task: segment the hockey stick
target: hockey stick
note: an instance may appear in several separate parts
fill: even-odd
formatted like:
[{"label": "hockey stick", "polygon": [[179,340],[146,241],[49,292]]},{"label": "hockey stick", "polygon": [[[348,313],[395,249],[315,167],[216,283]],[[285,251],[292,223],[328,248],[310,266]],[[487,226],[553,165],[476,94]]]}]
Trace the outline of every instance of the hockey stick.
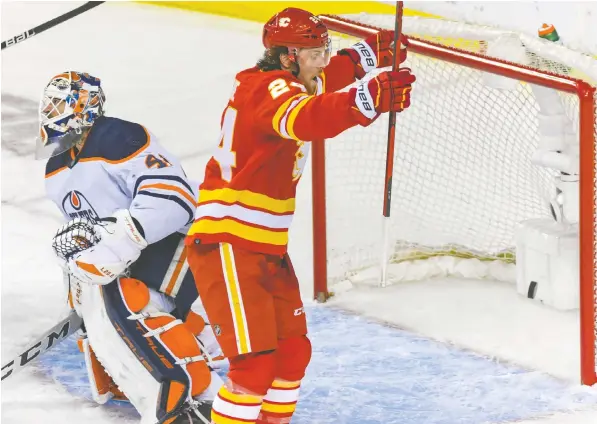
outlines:
[{"label": "hockey stick", "polygon": [[75,17],[105,2],[103,1],[92,1],[86,3],[79,7],[29,30],[15,36],[1,43],[1,50],[21,42],[32,37],[65,21]]},{"label": "hockey stick", "polygon": [[[396,112],[392,111],[389,114],[389,119],[387,149],[385,179],[384,190],[383,217],[383,241],[382,264],[381,286],[385,288],[387,281],[387,273],[389,254],[389,232],[391,207],[392,185],[394,157],[396,117]],[[392,70],[397,71],[399,67],[400,45],[400,39],[402,27],[403,5],[403,1],[396,1],[396,13],[393,55],[394,60]]]},{"label": "hockey stick", "polygon": [[15,374],[35,359],[78,330],[82,324],[82,320],[75,311],[71,311],[68,316],[40,337],[36,339],[35,343],[26,348],[23,352],[6,364],[2,366],[2,375],[1,380],[3,381],[8,377]]}]

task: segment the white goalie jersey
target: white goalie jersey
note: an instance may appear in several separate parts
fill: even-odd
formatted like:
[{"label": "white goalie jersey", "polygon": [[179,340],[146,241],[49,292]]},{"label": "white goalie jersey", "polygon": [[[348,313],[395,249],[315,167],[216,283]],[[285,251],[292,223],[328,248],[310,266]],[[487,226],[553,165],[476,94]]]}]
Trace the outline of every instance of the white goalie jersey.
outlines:
[{"label": "white goalie jersey", "polygon": [[152,244],[177,231],[187,234],[185,226],[192,221],[196,204],[198,184],[189,182],[178,160],[168,154],[156,140],[143,126],[115,118],[101,117],[96,122],[81,151],[75,156],[74,148],[50,159],[47,164],[45,177],[47,195],[59,208],[66,220],[78,217],[93,218],[102,218],[110,216],[118,209],[129,209],[131,214],[141,224],[147,243]]},{"label": "white goalie jersey", "polygon": [[198,183],[189,181],[178,160],[166,151],[149,131],[141,125],[111,117],[100,117],[96,121],[80,152],[75,152],[75,147],[49,159],[46,168],[46,194],[57,206],[67,221],[77,217],[94,219],[110,217],[118,210],[128,209],[131,215],[139,226],[148,245],[130,268],[128,276],[143,281],[148,287],[175,298],[177,307],[183,318],[197,296],[192,275],[188,268],[184,238],[189,225],[192,221],[196,204]]}]

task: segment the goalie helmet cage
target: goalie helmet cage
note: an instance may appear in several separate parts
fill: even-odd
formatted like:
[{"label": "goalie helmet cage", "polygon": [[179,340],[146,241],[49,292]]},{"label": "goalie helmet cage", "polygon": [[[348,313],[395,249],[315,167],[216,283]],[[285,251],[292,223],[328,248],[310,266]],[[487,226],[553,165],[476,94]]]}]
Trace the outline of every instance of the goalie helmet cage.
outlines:
[{"label": "goalie helmet cage", "polygon": [[[597,276],[595,247],[597,227],[596,207],[595,88],[585,81],[567,76],[565,72],[551,72],[491,57],[478,51],[441,44],[432,37],[414,38],[405,25],[404,30],[409,40],[407,65],[417,75],[411,108],[397,117],[391,229],[395,252],[386,260],[397,262],[446,256],[479,259],[483,262],[514,262],[512,231],[515,223],[525,219],[552,216],[542,199],[554,192],[553,172],[530,164],[530,157],[536,146],[536,124],[528,124],[538,109],[532,103],[531,84],[556,90],[566,104],[567,113],[574,115],[579,144],[579,164],[580,304],[581,382],[587,385],[597,384],[596,363]],[[369,127],[350,130],[331,141],[312,144],[313,247],[314,263],[314,298],[324,302],[330,295],[329,285],[381,262],[381,237],[372,235],[381,231],[387,121],[383,117]],[[380,27],[333,15],[319,15],[331,32],[335,42],[345,46],[378,31]],[[413,241],[408,239],[418,228],[415,219],[435,210],[447,216],[456,214],[465,219],[467,226],[461,228],[446,220],[442,227],[422,229],[440,233],[447,227],[446,235],[435,242],[439,247],[427,247],[424,237]],[[518,83],[525,95],[503,96],[477,83],[468,83],[466,79],[474,74],[478,80],[486,74]],[[487,203],[479,214],[488,215],[478,222],[475,216],[475,202]],[[512,152],[510,156],[491,159],[496,149]],[[452,87],[448,94],[435,94],[433,86]],[[445,148],[453,143],[461,150],[457,156]],[[417,147],[430,138],[434,140],[434,148]],[[453,123],[447,110],[453,110],[461,116]],[[506,218],[492,217],[493,210],[503,210]],[[524,180],[525,184],[511,185],[505,178]],[[423,162],[416,154],[423,154],[437,162]],[[467,233],[463,239],[448,239],[460,232]],[[463,181],[450,180],[453,169]],[[430,103],[421,99],[426,94],[435,96]],[[443,204],[437,199],[450,191]],[[484,178],[484,170],[498,174]],[[484,195],[481,201],[474,199],[479,191]],[[425,179],[410,176],[418,171]],[[503,144],[512,137],[517,143]],[[412,207],[407,211],[400,211],[406,204]],[[380,225],[368,226],[370,220]],[[512,126],[515,136],[507,132]],[[418,144],[408,145],[410,138]],[[477,148],[484,144],[483,154]]]}]

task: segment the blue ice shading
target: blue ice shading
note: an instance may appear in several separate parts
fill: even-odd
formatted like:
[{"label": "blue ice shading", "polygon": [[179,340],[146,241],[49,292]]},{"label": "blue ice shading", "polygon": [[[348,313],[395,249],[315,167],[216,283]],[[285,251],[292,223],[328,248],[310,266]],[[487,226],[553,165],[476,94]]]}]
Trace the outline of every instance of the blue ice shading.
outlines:
[{"label": "blue ice shading", "polygon": [[[576,409],[589,405],[597,405],[597,389],[567,383],[543,373],[502,364],[482,356],[380,324],[359,316],[342,312],[323,305],[308,305],[306,309],[313,348],[312,360],[301,388],[301,398],[292,424],[399,424],[461,424],[502,423]],[[71,338],[44,355],[37,365],[74,395],[86,401],[91,401],[83,357],[79,352],[75,341]],[[103,407],[117,409],[120,414],[137,415],[128,403],[111,401]]]}]

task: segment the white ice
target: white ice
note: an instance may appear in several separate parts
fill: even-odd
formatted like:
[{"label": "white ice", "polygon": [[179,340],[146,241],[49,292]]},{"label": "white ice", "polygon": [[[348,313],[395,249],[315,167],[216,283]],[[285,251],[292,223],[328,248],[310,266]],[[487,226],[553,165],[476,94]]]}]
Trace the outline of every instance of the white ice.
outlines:
[{"label": "white ice", "polygon": [[[2,52],[2,289],[2,362],[56,322],[65,312],[61,273],[53,261],[48,242],[60,220],[59,212],[44,197],[44,164],[33,160],[37,100],[48,78],[66,69],[80,69],[101,77],[108,97],[108,114],[146,124],[172,152],[182,157],[185,168],[191,176],[199,178],[219,133],[218,123],[236,72],[254,63],[261,53],[260,25],[246,22],[143,5],[111,2]],[[558,313],[518,297],[513,287],[506,284],[455,280],[436,280],[420,283],[404,284],[383,289],[360,289],[340,294],[330,303],[429,337],[574,382],[578,380],[578,316],[574,313]],[[60,385],[33,367],[2,383],[2,420],[7,423],[123,422],[114,411],[77,400]],[[310,174],[308,166],[299,189],[298,200],[299,207],[291,234],[291,250],[305,297],[312,295]],[[1,36],[3,40],[73,8],[81,3],[3,2]],[[529,421],[534,424],[585,424],[597,422],[597,411],[590,409]],[[340,339],[334,348],[342,347]]]}]

